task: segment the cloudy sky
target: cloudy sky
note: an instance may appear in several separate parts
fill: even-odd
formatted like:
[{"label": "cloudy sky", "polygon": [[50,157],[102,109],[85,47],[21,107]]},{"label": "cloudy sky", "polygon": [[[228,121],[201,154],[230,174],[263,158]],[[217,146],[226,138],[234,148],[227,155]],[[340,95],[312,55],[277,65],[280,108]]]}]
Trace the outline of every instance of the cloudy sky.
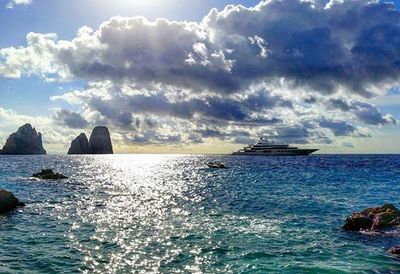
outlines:
[{"label": "cloudy sky", "polygon": [[43,133],[45,147],[49,153],[65,153],[71,140],[81,132],[89,133],[96,124],[110,127],[116,152],[222,153],[234,151],[266,134],[272,139],[302,146],[320,148],[322,153],[400,153],[400,90],[399,86],[400,66],[400,15],[396,3],[352,0],[284,0],[256,1],[174,0],[120,1],[102,0],[0,0],[0,110],[0,142],[4,143],[8,135],[24,123],[29,122]]}]

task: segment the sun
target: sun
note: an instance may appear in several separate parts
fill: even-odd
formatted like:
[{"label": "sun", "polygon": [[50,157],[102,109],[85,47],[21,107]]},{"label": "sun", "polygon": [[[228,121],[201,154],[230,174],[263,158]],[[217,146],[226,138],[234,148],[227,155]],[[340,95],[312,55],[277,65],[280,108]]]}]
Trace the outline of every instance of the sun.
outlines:
[{"label": "sun", "polygon": [[102,10],[102,13],[115,15],[128,16],[140,16],[138,15],[149,17],[154,19],[160,17],[160,13],[162,14],[164,10],[168,10],[179,4],[177,0],[121,0],[117,1],[107,0],[91,0],[95,3],[96,9]]}]

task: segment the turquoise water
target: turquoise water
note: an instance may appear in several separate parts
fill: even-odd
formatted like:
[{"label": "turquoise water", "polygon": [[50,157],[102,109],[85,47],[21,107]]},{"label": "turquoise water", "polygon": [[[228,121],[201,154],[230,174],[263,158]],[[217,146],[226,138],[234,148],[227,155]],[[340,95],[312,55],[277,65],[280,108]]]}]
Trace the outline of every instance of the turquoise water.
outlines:
[{"label": "turquoise water", "polygon": [[[400,155],[365,155],[290,157],[198,156],[162,155],[114,155],[104,156],[0,156],[0,187],[11,191],[29,206],[10,214],[0,216],[0,273],[263,273],[400,273],[400,262],[387,255],[385,250],[395,244],[400,244],[400,237],[375,237],[342,231],[341,227],[347,215],[362,208],[390,202],[400,207]],[[51,168],[71,177],[65,181],[54,182],[34,181],[26,178],[43,168]],[[229,169],[207,169],[203,163],[211,160],[221,160],[228,164]]]}]

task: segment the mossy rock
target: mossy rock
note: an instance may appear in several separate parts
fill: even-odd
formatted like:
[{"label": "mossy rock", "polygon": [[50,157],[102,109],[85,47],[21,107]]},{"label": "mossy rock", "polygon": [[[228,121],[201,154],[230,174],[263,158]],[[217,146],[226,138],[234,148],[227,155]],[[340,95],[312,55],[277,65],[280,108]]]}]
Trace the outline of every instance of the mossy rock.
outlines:
[{"label": "mossy rock", "polygon": [[5,190],[0,190],[0,213],[4,213],[19,207],[25,206],[25,204],[19,201],[12,193]]}]

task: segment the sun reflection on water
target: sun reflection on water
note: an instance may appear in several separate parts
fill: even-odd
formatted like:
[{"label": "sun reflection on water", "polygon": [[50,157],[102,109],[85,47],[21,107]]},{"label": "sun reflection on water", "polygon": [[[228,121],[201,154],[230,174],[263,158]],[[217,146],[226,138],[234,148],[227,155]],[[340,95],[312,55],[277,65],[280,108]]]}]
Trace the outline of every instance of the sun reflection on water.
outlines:
[{"label": "sun reflection on water", "polygon": [[[73,183],[82,184],[86,189],[71,206],[77,219],[68,230],[67,236],[72,246],[84,256],[84,264],[82,271],[86,273],[113,273],[139,269],[141,273],[176,272],[179,268],[184,272],[200,273],[204,267],[210,264],[215,256],[229,256],[229,244],[215,238],[214,233],[232,228],[231,233],[244,234],[249,233],[248,228],[264,230],[265,233],[278,232],[278,224],[260,221],[254,225],[254,220],[229,216],[223,216],[218,212],[211,216],[205,212],[205,206],[199,206],[208,195],[207,177],[211,176],[217,179],[221,174],[209,172],[198,157],[184,157],[169,155],[121,155],[117,156],[105,156],[93,158],[75,158],[80,161],[78,170],[74,171]],[[220,271],[230,270],[221,264]]]},{"label": "sun reflection on water", "polygon": [[[142,155],[136,158],[131,156],[103,157],[91,159],[92,176],[84,178],[76,178],[90,188],[91,192],[88,196],[81,200],[76,208],[76,214],[81,219],[79,225],[74,225],[69,232],[69,237],[74,247],[85,255],[85,272],[101,272],[105,270],[113,273],[131,268],[141,269],[145,272],[158,272],[165,265],[176,262],[184,251],[181,247],[175,247],[177,239],[189,234],[196,224],[191,221],[190,202],[198,202],[202,198],[192,194],[196,191],[189,186],[199,180],[191,171],[196,164],[187,159],[183,160],[179,157],[168,155]],[[195,245],[187,250],[192,256],[199,253],[200,248]],[[84,239],[81,234],[82,226],[89,230]],[[189,267],[191,271],[200,271],[195,265]],[[190,173],[191,183],[186,180],[188,169]],[[105,249],[109,255],[105,258],[103,254]]]},{"label": "sun reflection on water", "polygon": [[[359,181],[343,182],[359,171],[359,161],[350,158],[331,164],[332,160],[326,156],[305,158],[251,159],[217,156],[145,155],[112,155],[108,156],[72,156],[24,158],[13,158],[14,163],[5,162],[7,178],[14,174],[7,187],[26,200],[28,206],[5,220],[0,226],[0,237],[5,248],[0,253],[0,272],[24,272],[28,267],[37,272],[62,273],[67,271],[89,273],[203,273],[278,272],[282,269],[290,273],[308,273],[314,271],[361,272],[367,268],[378,273],[390,273],[400,265],[382,255],[382,244],[365,248],[364,244],[340,233],[341,218],[347,214],[350,207],[364,201],[353,199],[374,192],[374,201],[394,200],[400,190],[397,173],[399,161],[376,159],[378,173],[364,170],[358,174]],[[29,181],[26,177],[41,168],[49,166],[69,176],[68,180],[60,182]],[[207,168],[204,163],[210,161],[225,160],[229,168],[222,170]],[[391,173],[392,182],[381,181],[382,172]]]}]

